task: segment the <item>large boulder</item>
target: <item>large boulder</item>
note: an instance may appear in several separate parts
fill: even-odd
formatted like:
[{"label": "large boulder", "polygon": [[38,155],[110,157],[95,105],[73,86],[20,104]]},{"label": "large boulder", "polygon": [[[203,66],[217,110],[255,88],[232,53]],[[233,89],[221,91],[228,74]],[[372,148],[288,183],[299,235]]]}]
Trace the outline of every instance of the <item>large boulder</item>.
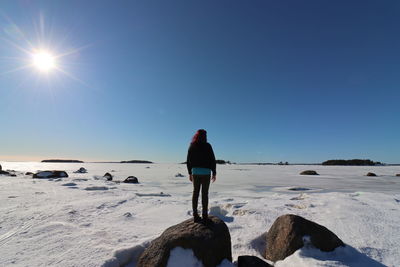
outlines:
[{"label": "large boulder", "polygon": [[374,177],[377,176],[375,173],[369,172],[365,175],[368,176]]},{"label": "large boulder", "polygon": [[61,178],[68,177],[68,175],[65,171],[61,171],[56,170],[52,171],[41,171],[34,174],[33,173],[33,178]]},{"label": "large boulder", "polygon": [[312,170],[306,170],[304,171],[303,171],[299,174],[302,175],[319,175],[316,171]]},{"label": "large boulder", "polygon": [[272,267],[272,265],[271,265],[259,258],[255,256],[243,255],[245,256],[239,256],[238,259],[238,267]]},{"label": "large boulder", "polygon": [[122,182],[127,183],[131,183],[135,184],[139,183],[138,178],[134,176],[130,176],[128,177]]},{"label": "large boulder", "polygon": [[185,249],[191,249],[198,260],[200,260],[205,267],[214,267],[220,264],[225,259],[232,261],[230,233],[227,226],[222,220],[215,216],[209,216],[209,220],[204,223],[195,223],[192,218],[166,229],[161,235],[161,236],[152,241],[148,248],[143,253],[140,257],[138,263],[137,267],[166,267],[171,250],[177,247],[181,247]]},{"label": "large boulder", "polygon": [[107,179],[107,181],[112,181],[113,177],[110,173],[106,172],[108,173],[105,173],[103,177]]},{"label": "large boulder", "polygon": [[344,246],[344,243],[332,232],[323,226],[296,215],[288,214],[277,218],[271,227],[266,236],[267,245],[265,253],[265,258],[274,262],[285,259],[285,258],[304,246],[303,239],[304,236],[309,236],[311,244],[315,247],[326,252],[331,251],[340,246]]}]

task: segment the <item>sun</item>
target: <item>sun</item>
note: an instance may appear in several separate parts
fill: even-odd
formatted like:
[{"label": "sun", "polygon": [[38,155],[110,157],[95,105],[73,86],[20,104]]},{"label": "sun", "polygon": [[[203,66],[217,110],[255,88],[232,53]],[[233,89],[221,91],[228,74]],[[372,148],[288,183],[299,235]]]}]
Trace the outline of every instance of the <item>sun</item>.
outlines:
[{"label": "sun", "polygon": [[42,50],[32,54],[32,60],[33,66],[42,72],[48,72],[55,68],[56,67],[56,63],[55,56],[54,56],[49,52]]}]

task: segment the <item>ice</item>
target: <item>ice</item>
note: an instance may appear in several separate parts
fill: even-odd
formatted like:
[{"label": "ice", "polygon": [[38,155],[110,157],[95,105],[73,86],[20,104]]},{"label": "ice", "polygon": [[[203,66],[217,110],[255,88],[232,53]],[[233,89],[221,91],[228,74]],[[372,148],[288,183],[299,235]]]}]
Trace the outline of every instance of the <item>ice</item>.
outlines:
[{"label": "ice", "polygon": [[[175,174],[179,173],[186,174],[186,166],[181,164],[153,164],[150,169],[141,164],[0,162],[4,168],[16,170],[17,177],[0,177],[0,266],[119,266],[124,265],[134,267],[140,254],[151,240],[159,236],[166,228],[190,218],[192,185],[187,176],[176,179]],[[266,232],[278,216],[290,213],[299,215],[327,227],[345,242],[347,246],[328,253],[313,248],[305,247],[279,263],[275,266],[397,266],[400,261],[398,250],[400,243],[400,178],[394,175],[400,172],[400,166],[359,167],[329,166],[285,166],[219,165],[217,181],[210,186],[210,211],[223,219],[229,227],[232,241],[233,260],[242,255],[254,255],[262,258]],[[66,170],[71,177],[60,179],[33,179],[23,173],[48,169]],[[142,184],[134,185],[105,181],[101,176],[112,169],[115,181],[121,181],[134,174]],[[320,176],[302,176],[298,174],[305,169],[314,169]],[[80,167],[86,168],[88,173],[73,174]],[[311,190],[292,192],[289,188],[306,188]],[[379,177],[363,176],[368,172],[375,172]],[[185,259],[177,256],[176,261]]]}]

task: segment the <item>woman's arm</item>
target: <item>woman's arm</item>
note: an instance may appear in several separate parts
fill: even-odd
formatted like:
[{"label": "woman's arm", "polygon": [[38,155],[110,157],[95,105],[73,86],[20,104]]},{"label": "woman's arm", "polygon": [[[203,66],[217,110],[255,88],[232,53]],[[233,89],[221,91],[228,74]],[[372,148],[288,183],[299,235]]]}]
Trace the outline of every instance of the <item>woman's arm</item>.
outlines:
[{"label": "woman's arm", "polygon": [[187,159],[186,162],[187,168],[189,175],[192,175],[192,171],[191,156],[191,147],[189,147],[187,155]]},{"label": "woman's arm", "polygon": [[210,168],[212,171],[213,176],[216,176],[216,163],[215,154],[214,154],[212,146],[209,143],[210,157]]}]

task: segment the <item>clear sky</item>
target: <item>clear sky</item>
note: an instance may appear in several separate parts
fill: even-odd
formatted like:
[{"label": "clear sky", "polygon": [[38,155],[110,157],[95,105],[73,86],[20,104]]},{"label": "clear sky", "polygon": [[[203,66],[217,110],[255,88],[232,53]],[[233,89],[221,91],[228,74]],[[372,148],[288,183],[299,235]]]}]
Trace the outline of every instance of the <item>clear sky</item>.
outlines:
[{"label": "clear sky", "polygon": [[[87,160],[117,160],[144,159],[160,162],[184,162],[191,137],[198,128],[205,128],[217,158],[238,162],[317,162],[337,158],[367,158],[388,163],[400,163],[400,90],[400,1],[354,1],[350,0],[280,1],[190,0],[94,1],[68,0],[62,1],[2,0],[0,7],[0,160],[37,160],[45,158],[69,158]],[[55,68],[44,71],[32,64],[34,54],[41,49],[55,57]]]}]

